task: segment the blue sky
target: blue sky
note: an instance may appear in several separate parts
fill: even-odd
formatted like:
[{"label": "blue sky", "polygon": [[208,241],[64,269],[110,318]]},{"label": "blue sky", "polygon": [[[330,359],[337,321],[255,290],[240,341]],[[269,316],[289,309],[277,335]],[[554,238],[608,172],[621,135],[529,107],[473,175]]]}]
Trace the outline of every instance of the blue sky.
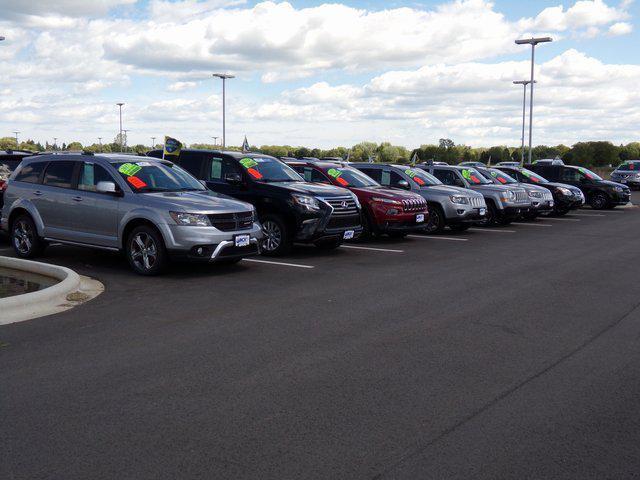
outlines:
[{"label": "blue sky", "polygon": [[457,142],[480,146],[519,143],[520,93],[510,82],[528,76],[529,49],[512,44],[519,35],[552,35],[556,40],[537,51],[536,143],[570,143],[597,138],[625,142],[638,140],[637,88],[640,63],[637,3],[623,0],[517,1],[462,0],[417,2],[343,1],[327,4],[315,1],[267,2],[224,0],[104,0],[101,4],[82,0],[61,0],[48,3],[0,0],[0,34],[8,37],[0,47],[0,69],[17,72],[16,76],[0,78],[0,137],[18,128],[23,136],[44,141],[54,137],[91,143],[99,136],[112,139],[117,121],[114,102],[125,101],[125,127],[130,129],[129,143],[149,143],[150,136],[173,135],[189,143],[210,141],[212,135],[220,136],[221,99],[219,82],[211,78],[212,71],[230,71],[238,76],[228,84],[228,139],[239,144],[246,133],[254,144],[351,145],[359,141],[387,141],[411,147],[449,137]]}]

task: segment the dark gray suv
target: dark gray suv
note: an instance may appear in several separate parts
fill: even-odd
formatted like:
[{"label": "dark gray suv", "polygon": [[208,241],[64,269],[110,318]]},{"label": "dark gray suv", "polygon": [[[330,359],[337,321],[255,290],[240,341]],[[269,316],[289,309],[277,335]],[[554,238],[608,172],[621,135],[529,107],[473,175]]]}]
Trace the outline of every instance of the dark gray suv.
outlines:
[{"label": "dark gray suv", "polygon": [[170,256],[209,262],[235,263],[244,257],[259,254],[262,232],[252,205],[210,191],[186,171],[169,161],[126,155],[50,154],[26,158],[11,176],[5,194],[5,201],[0,221],[1,228],[9,233],[14,249],[19,256],[29,258],[38,256],[50,241],[124,252],[131,266],[138,274],[149,275],[160,273]]}]

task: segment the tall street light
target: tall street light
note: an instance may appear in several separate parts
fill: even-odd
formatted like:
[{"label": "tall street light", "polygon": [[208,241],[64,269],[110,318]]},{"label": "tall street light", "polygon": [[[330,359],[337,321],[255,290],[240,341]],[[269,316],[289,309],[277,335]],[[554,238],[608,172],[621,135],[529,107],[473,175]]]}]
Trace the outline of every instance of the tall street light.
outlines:
[{"label": "tall street light", "polygon": [[13,131],[13,132],[15,136],[16,144],[16,149],[20,148],[19,147],[18,134],[21,132],[17,131]]},{"label": "tall street light", "polygon": [[120,136],[120,150],[122,153],[123,149],[123,138],[122,133],[123,135],[122,122],[122,108],[124,104],[125,103],[120,102],[116,104],[119,108],[119,112]]},{"label": "tall street light", "polygon": [[98,137],[99,143],[99,147],[101,153],[102,151],[102,137]]},{"label": "tall street light", "polygon": [[526,93],[527,87],[531,82],[528,80],[521,81],[513,81],[513,84],[518,85],[523,85],[523,89],[524,93],[523,100],[522,124],[521,147],[521,165],[525,164],[524,163],[525,151],[525,134],[526,112]]},{"label": "tall street light", "polygon": [[214,146],[217,146],[217,139],[220,137],[214,136],[210,137],[214,139]]},{"label": "tall street light", "polygon": [[54,141],[53,150],[56,150],[57,148],[57,141],[58,137],[54,137]]},{"label": "tall street light", "polygon": [[226,80],[235,78],[234,75],[218,73],[214,73],[213,76],[222,79],[223,93],[223,124],[222,147],[224,148],[226,145]]},{"label": "tall street light", "polygon": [[152,141],[152,149],[155,149],[156,144],[155,141],[156,137],[151,137]]},{"label": "tall street light", "polygon": [[547,43],[553,41],[551,37],[537,37],[539,38],[522,39],[514,41],[517,45],[531,45],[531,73],[530,82],[531,86],[530,97],[530,103],[529,136],[529,164],[532,160],[532,138],[533,116],[533,108],[534,86],[535,83],[534,76],[535,47],[540,43]]}]

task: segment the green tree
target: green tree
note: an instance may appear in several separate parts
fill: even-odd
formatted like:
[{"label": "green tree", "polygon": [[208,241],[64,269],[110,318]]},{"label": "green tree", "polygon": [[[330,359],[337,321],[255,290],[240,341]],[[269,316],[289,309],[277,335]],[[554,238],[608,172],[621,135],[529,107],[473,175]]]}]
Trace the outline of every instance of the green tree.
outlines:
[{"label": "green tree", "polygon": [[63,149],[73,151],[82,151],[83,149],[83,147],[81,143],[77,141],[74,141],[63,147]]}]

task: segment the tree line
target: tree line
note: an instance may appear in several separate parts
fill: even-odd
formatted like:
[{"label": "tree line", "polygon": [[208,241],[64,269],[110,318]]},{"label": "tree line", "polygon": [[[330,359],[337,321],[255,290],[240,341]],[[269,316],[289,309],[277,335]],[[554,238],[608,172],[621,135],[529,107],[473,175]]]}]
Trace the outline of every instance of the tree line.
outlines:
[{"label": "tree line", "polygon": [[[338,157],[352,161],[370,161],[406,164],[411,163],[414,158],[419,162],[440,161],[455,164],[465,161],[479,161],[489,165],[504,161],[520,161],[522,153],[520,147],[498,146],[479,148],[456,144],[450,139],[440,139],[437,144],[425,144],[416,149],[412,150],[386,142],[380,143],[362,142],[350,147],[337,147],[330,149],[325,149],[279,145],[252,146],[251,151],[279,157]],[[541,145],[532,148],[532,158],[535,160],[547,158],[561,158],[565,163],[590,167],[598,167],[615,166],[628,159],[640,159],[640,142],[634,142],[624,145],[616,145],[607,141],[578,142],[571,147],[564,145],[551,146]],[[118,136],[111,143],[84,145],[76,141],[59,145],[44,144],[29,139],[17,145],[14,137],[1,137],[0,142],[0,150],[15,149],[35,151],[48,151],[55,150],[68,151],[121,152],[121,147]],[[141,154],[153,148],[162,148],[162,144],[153,146],[138,144],[124,147],[126,151]],[[211,144],[190,144],[190,148],[217,149],[221,147]],[[226,147],[231,150],[241,150],[238,146]],[[527,149],[524,158],[529,158]]]}]

